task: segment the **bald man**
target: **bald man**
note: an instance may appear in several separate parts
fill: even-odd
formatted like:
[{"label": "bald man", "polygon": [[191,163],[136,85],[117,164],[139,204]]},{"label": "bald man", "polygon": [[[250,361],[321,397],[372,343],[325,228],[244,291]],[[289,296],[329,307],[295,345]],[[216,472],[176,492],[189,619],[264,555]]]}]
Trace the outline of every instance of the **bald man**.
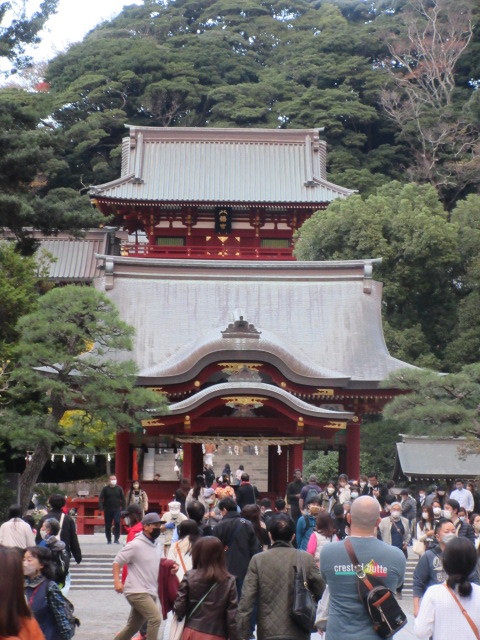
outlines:
[{"label": "bald man", "polygon": [[[322,575],[328,585],[330,596],[329,613],[325,640],[378,640],[378,636],[374,630],[371,621],[359,596],[357,588],[357,577],[353,570],[352,563],[343,542],[323,546],[320,557],[320,567]],[[380,522],[380,509],[378,501],[369,496],[361,496],[354,501],[346,518],[350,528],[350,539],[359,562],[363,564],[366,573],[375,576],[394,593],[403,584],[406,564],[405,557],[400,549],[388,545],[376,538],[376,528]]]}]

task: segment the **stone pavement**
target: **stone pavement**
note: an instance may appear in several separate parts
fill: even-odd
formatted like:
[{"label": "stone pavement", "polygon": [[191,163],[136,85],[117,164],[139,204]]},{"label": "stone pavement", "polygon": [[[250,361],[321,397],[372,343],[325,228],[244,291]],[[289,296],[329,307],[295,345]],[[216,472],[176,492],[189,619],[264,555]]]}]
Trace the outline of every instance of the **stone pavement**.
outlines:
[{"label": "stone pavement", "polygon": [[[81,625],[74,636],[78,640],[113,640],[116,634],[125,624],[130,608],[124,596],[116,593],[113,588],[113,579],[111,590],[100,590],[96,591],[72,588],[68,597],[74,603],[76,616],[81,620]],[[122,545],[107,545],[103,534],[96,534],[92,536],[79,536],[80,543],[83,554],[100,555],[111,554],[112,560]],[[411,597],[404,597],[400,604],[409,617],[409,625],[394,636],[395,640],[414,640],[412,610],[413,612],[413,602]],[[312,633],[312,640],[321,640],[321,635]]]}]

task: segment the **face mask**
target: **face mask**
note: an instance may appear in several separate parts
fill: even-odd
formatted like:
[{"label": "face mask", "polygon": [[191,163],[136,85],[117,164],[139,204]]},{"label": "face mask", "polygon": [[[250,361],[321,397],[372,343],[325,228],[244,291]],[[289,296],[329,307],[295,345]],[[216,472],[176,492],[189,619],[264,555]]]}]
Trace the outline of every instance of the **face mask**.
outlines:
[{"label": "face mask", "polygon": [[23,567],[23,574],[26,576],[31,577],[35,575],[36,571],[36,570],[33,566],[24,564]]},{"label": "face mask", "polygon": [[116,486],[117,482],[116,480],[110,480],[110,485],[112,486]]},{"label": "face mask", "polygon": [[340,482],[340,487],[344,488],[346,485],[346,483],[344,482]]},{"label": "face mask", "polygon": [[480,532],[480,523],[476,523],[475,525],[474,523],[474,527],[475,531]]},{"label": "face mask", "polygon": [[445,492],[443,491],[439,491],[437,492],[439,496],[441,496],[445,495]]},{"label": "face mask", "polygon": [[351,498],[357,498],[359,494],[357,493],[359,492],[354,491],[356,492],[351,492]]},{"label": "face mask", "polygon": [[466,518],[464,517],[466,516],[459,516],[459,520],[463,522],[464,522]]},{"label": "face mask", "polygon": [[40,532],[41,538],[44,539],[48,536],[47,531],[43,529],[41,529]]},{"label": "face mask", "polygon": [[161,532],[159,528],[154,528],[150,533],[150,537],[155,540],[156,539],[158,538]]},{"label": "face mask", "polygon": [[363,489],[365,487],[366,483],[364,482],[360,482],[360,487]]},{"label": "face mask", "polygon": [[401,511],[395,510],[391,512],[392,518],[396,520],[400,519],[401,515]]},{"label": "face mask", "polygon": [[320,511],[320,507],[317,505],[313,506],[310,506],[309,509],[311,515],[318,515],[318,514]]},{"label": "face mask", "polygon": [[129,517],[125,517],[124,520],[124,522],[125,526],[129,527],[131,523],[131,521]]},{"label": "face mask", "polygon": [[334,492],[335,491],[334,488],[329,487],[327,490],[327,493],[330,495],[332,495]]},{"label": "face mask", "polygon": [[429,516],[428,512],[424,512],[423,514],[422,512],[422,517],[424,520],[428,520]]},{"label": "face mask", "polygon": [[443,517],[447,519],[451,519],[452,517],[452,512],[448,510],[444,510],[443,513]]},{"label": "face mask", "polygon": [[133,486],[134,490],[138,490],[139,488],[139,484],[137,483],[136,482]]},{"label": "face mask", "polygon": [[425,497],[425,494],[419,494],[420,501],[421,499],[422,501]]},{"label": "face mask", "polygon": [[441,541],[444,544],[446,544],[455,538],[456,538],[456,535],[453,533],[447,533],[442,536]]},{"label": "face mask", "polygon": [[440,507],[434,507],[433,510],[434,515],[438,517],[439,516],[441,515],[442,511]]}]

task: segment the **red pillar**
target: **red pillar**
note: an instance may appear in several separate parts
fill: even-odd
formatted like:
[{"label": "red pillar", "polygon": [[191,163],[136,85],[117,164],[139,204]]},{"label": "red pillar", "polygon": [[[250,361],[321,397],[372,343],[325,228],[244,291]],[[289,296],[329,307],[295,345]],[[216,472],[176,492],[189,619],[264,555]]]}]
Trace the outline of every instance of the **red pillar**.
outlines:
[{"label": "red pillar", "polygon": [[297,444],[293,445],[289,445],[288,460],[288,480],[290,483],[293,479],[295,469],[303,470],[303,444]]},{"label": "red pillar", "polygon": [[284,445],[281,446],[281,453],[278,454],[278,445],[271,445],[269,448],[268,463],[269,461],[269,482],[268,491],[274,494],[274,498],[286,496],[285,495],[287,483],[288,463],[288,447]]},{"label": "red pillar", "polygon": [[346,472],[350,480],[351,479],[358,479],[360,474],[360,433],[361,421],[359,418],[357,422],[349,422],[347,426],[346,441],[347,452],[346,457]]},{"label": "red pillar", "polygon": [[338,469],[338,474],[346,473],[347,465],[347,449],[345,445],[341,445],[339,448]]},{"label": "red pillar", "polygon": [[132,481],[139,481],[138,460],[138,455],[137,450],[136,448],[132,448]]},{"label": "red pillar", "polygon": [[119,431],[116,436],[116,448],[115,469],[115,473],[118,483],[122,488],[126,489],[128,485],[128,479],[130,467],[130,457],[129,453],[130,447],[130,434],[126,431]]},{"label": "red pillar", "polygon": [[182,475],[184,478],[188,478],[191,483],[192,479],[192,443],[183,443],[183,454]]}]

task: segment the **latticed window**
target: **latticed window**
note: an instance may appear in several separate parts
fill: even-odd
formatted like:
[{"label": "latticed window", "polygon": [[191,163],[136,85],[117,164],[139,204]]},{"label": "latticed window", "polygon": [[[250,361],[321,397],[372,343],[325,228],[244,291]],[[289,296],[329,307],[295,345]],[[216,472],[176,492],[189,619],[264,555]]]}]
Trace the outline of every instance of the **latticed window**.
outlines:
[{"label": "latticed window", "polygon": [[185,237],[167,237],[157,236],[155,240],[156,240],[156,245],[163,246],[185,246]]},{"label": "latticed window", "polygon": [[262,238],[260,241],[261,248],[289,248],[289,238]]}]

